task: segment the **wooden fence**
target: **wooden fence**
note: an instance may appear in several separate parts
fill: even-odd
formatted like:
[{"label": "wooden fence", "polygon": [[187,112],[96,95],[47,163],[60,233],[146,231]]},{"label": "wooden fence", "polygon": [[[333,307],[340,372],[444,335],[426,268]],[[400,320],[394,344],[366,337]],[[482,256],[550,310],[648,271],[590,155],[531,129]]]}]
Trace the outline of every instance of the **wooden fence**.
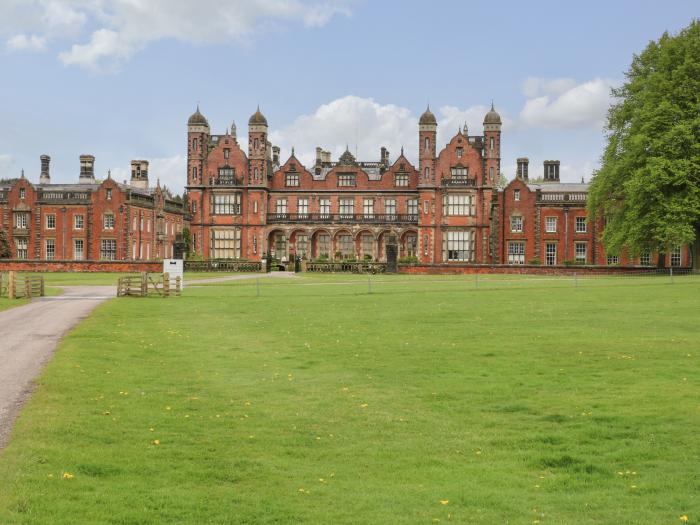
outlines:
[{"label": "wooden fence", "polygon": [[158,274],[149,274],[144,272],[139,275],[130,275],[118,278],[117,295],[119,297],[129,296],[136,297],[161,297],[180,296],[182,289],[181,277],[176,277],[172,282],[168,273]]},{"label": "wooden fence", "polygon": [[369,273],[374,274],[386,272],[387,264],[374,262],[307,262],[305,271],[323,273]]},{"label": "wooden fence", "polygon": [[7,297],[11,299],[41,297],[45,296],[45,286],[43,276],[35,275],[23,275],[13,271],[0,273],[0,297]]}]

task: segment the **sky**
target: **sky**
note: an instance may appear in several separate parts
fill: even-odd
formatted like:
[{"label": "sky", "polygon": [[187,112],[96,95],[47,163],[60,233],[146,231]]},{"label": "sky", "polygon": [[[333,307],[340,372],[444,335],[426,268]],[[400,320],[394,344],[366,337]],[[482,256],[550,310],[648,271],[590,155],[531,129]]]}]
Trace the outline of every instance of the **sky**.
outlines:
[{"label": "sky", "polygon": [[347,146],[362,160],[379,160],[380,148],[386,146],[395,160],[402,146],[408,159],[416,161],[418,145],[417,120],[428,104],[438,119],[438,144],[445,144],[466,121],[470,134],[483,134],[483,117],[492,103],[503,118],[502,172],[513,179],[517,157],[529,156],[531,177],[541,175],[544,159],[560,159],[562,181],[591,180],[604,146],[604,123],[612,87],[620,85],[635,53],[666,31],[675,33],[699,15],[697,0],[668,0],[660,10],[658,3],[646,0],[605,2],[428,0],[0,0],[0,178],[19,176],[23,168],[29,181],[38,182],[41,154],[50,154],[52,183],[78,181],[80,153],[96,155],[96,177],[105,178],[109,169],[116,180],[128,179],[130,159],[149,159],[151,182],[159,181],[179,194],[186,179],[186,121],[198,104],[215,134],[223,134],[235,120],[240,144],[247,145],[247,121],[258,105],[269,121],[271,142],[281,147],[284,161],[293,148],[302,162],[312,165],[316,145],[332,151],[334,160]]}]

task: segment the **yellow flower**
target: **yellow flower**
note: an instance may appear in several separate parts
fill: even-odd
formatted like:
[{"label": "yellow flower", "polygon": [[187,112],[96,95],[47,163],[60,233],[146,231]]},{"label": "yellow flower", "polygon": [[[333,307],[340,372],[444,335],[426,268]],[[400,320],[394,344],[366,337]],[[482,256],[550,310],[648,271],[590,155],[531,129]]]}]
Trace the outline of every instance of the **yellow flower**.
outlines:
[{"label": "yellow flower", "polygon": [[156,439],[152,441],[151,444],[156,446],[160,445],[160,441],[157,439]]},{"label": "yellow flower", "polygon": [[64,472],[62,475],[62,479],[66,480],[73,479],[74,477],[74,475],[68,472]]},{"label": "yellow flower", "polygon": [[680,520],[684,522],[688,522],[689,519],[687,515],[681,515],[679,518]]},{"label": "yellow flower", "polygon": [[364,403],[360,405],[361,408],[365,408],[369,405],[366,403]]},{"label": "yellow flower", "polygon": [[440,500],[440,503],[443,505],[447,505],[449,502],[449,500]]}]

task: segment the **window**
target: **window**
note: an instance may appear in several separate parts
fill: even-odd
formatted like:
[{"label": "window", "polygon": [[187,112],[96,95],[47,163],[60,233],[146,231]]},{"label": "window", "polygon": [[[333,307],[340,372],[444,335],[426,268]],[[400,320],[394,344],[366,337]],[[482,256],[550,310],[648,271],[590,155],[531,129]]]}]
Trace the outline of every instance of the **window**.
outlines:
[{"label": "window", "polygon": [[342,173],[338,175],[338,187],[352,187],[356,186],[356,174],[352,173]]},{"label": "window", "polygon": [[235,259],[240,257],[241,239],[240,229],[234,228],[229,228],[225,229],[216,229],[212,231],[212,257],[218,259]]},{"label": "window", "polygon": [[475,210],[473,195],[463,194],[451,194],[443,196],[443,215],[450,216],[465,216],[474,215]]},{"label": "window", "polygon": [[197,138],[193,138],[192,141],[192,149],[195,150],[197,149],[197,145],[198,141]]},{"label": "window", "polygon": [[225,166],[218,169],[218,184],[228,184],[232,185],[236,183],[235,176],[235,169],[229,166]]},{"label": "window", "polygon": [[458,181],[466,181],[469,175],[469,169],[466,167],[452,167],[451,170],[451,175],[453,180]]},{"label": "window", "polygon": [[430,148],[430,139],[427,137],[425,137],[424,144],[424,148],[425,150],[429,150]]},{"label": "window", "polygon": [[308,250],[308,235],[304,234],[297,234],[296,241],[296,252],[299,257],[305,258],[307,254]]},{"label": "window", "polygon": [[[84,215],[74,215],[74,229],[77,230],[82,230],[84,227]],[[135,230],[136,223],[134,219],[134,228]]]},{"label": "window", "polygon": [[514,199],[514,201],[520,201],[521,194],[519,189],[515,189],[513,193]]},{"label": "window", "polygon": [[680,246],[677,246],[672,249],[670,256],[670,262],[672,267],[677,267],[681,266],[681,250]]},{"label": "window", "polygon": [[289,187],[298,187],[299,185],[299,174],[297,173],[287,173],[285,176],[285,185]]},{"label": "window", "polygon": [[557,243],[545,243],[545,265],[556,265],[557,261]]},{"label": "window", "polygon": [[308,198],[299,198],[297,201],[297,211],[300,218],[307,218],[309,211],[309,203]]},{"label": "window", "polygon": [[354,256],[354,247],[353,243],[352,236],[348,234],[342,234],[338,236],[338,250],[341,254],[341,258],[345,259],[350,258]]},{"label": "window", "polygon": [[330,253],[330,235],[323,233],[319,233],[317,237],[317,242],[318,256],[328,257]]},{"label": "window", "polygon": [[253,201],[253,211],[256,215],[258,212],[258,201],[256,200],[257,201]]},{"label": "window", "polygon": [[387,219],[391,220],[396,218],[396,200],[394,199],[386,199],[385,202],[385,214],[388,216]]},{"label": "window", "polygon": [[148,219],[147,222],[147,232],[149,232],[150,234],[151,228],[151,219]]},{"label": "window", "polygon": [[54,214],[49,214],[47,215],[46,216],[46,229],[55,229],[56,227],[56,215]]},{"label": "window", "polygon": [[73,260],[84,260],[84,239],[74,239],[73,246]]},{"label": "window", "polygon": [[371,256],[373,255],[373,249],[374,239],[372,235],[366,233],[361,235],[361,246],[363,258],[368,255]]},{"label": "window", "polygon": [[18,229],[27,229],[29,221],[29,212],[19,212],[15,214],[15,227]]},{"label": "window", "polygon": [[287,239],[285,234],[280,232],[275,234],[273,247],[274,247],[273,255],[277,258],[286,258],[287,254]]},{"label": "window", "polygon": [[142,215],[140,218],[140,230],[143,231],[144,229],[144,218]]},{"label": "window", "polygon": [[354,199],[339,199],[339,212],[342,219],[354,219]]},{"label": "window", "polygon": [[618,265],[620,261],[619,256],[615,255],[608,255],[607,258],[607,265],[611,266],[612,265]]},{"label": "window", "polygon": [[253,146],[254,150],[257,150],[259,146],[259,142],[258,138],[255,138],[254,141]]},{"label": "window", "polygon": [[424,254],[426,257],[429,253],[429,237],[426,233],[423,238],[423,244]]},{"label": "window", "polygon": [[253,236],[252,242],[253,252],[255,254],[257,254],[257,236]]},{"label": "window", "polygon": [[193,182],[196,182],[197,180],[197,167],[193,167],[192,170],[192,176]]},{"label": "window", "polygon": [[45,256],[46,260],[54,260],[55,258],[55,240],[53,239],[46,239],[45,242]]},{"label": "window", "polygon": [[424,214],[428,214],[430,210],[430,202],[429,200],[425,200],[423,206],[423,208]]},{"label": "window", "polygon": [[198,202],[194,201],[192,203],[192,212],[194,215],[197,211],[197,203]]},{"label": "window", "polygon": [[425,167],[424,172],[424,177],[425,181],[428,181],[430,177],[430,172],[428,167]]},{"label": "window", "polygon": [[407,214],[412,216],[416,219],[419,212],[418,207],[418,199],[411,199],[407,200]]},{"label": "window", "polygon": [[19,259],[28,259],[28,238],[15,238],[16,252],[16,257]]},{"label": "window", "polygon": [[494,139],[492,136],[490,139],[490,149],[493,150],[494,148]]},{"label": "window", "polygon": [[463,148],[461,147],[457,147],[456,150],[456,154],[457,158],[462,158],[463,154]]},{"label": "window", "polygon": [[114,214],[110,213],[108,213],[103,215],[103,229],[108,230],[113,230],[115,226],[115,218]]},{"label": "window", "polygon": [[452,230],[447,231],[443,241],[445,258],[448,261],[471,261],[473,257],[473,253],[474,243],[471,231],[465,230]]},{"label": "window", "polygon": [[230,149],[228,148],[224,148],[223,152],[224,154],[224,159],[229,159],[230,157]]},{"label": "window", "polygon": [[494,169],[495,168],[491,167],[489,169],[489,177],[492,182],[494,178]]},{"label": "window", "polygon": [[640,265],[643,266],[651,266],[651,256],[650,252],[645,252],[640,255]]},{"label": "window", "polygon": [[106,189],[106,200],[112,200],[112,189],[108,189],[110,188]]},{"label": "window", "polygon": [[395,186],[398,187],[405,187],[409,186],[409,174],[407,173],[396,173],[395,178]]},{"label": "window", "polygon": [[585,264],[587,260],[587,243],[577,242],[579,243],[575,243],[575,262],[579,264]]},{"label": "window", "polygon": [[213,213],[217,215],[236,215],[241,213],[241,194],[237,193],[223,194],[217,193],[212,195],[213,203]]},{"label": "window", "polygon": [[545,232],[548,233],[556,233],[557,229],[557,217],[546,217],[545,220]]},{"label": "window", "polygon": [[412,257],[416,256],[417,252],[417,235],[414,233],[410,233],[406,235],[406,255]]},{"label": "window", "polygon": [[276,213],[279,215],[286,215],[287,213],[287,199],[285,198],[279,198],[276,202]]},{"label": "window", "polygon": [[525,242],[508,242],[508,264],[514,264],[523,265],[525,262]]},{"label": "window", "polygon": [[363,201],[363,214],[365,219],[370,219],[374,218],[374,198],[365,198]]},{"label": "window", "polygon": [[116,260],[116,239],[101,239],[101,245],[100,258],[103,260]]},{"label": "window", "polygon": [[20,188],[19,191],[19,197],[20,199],[24,199],[26,196],[26,189],[24,188]]},{"label": "window", "polygon": [[256,166],[254,169],[254,179],[258,180],[256,179],[260,178],[258,176],[258,169]]},{"label": "window", "polygon": [[319,206],[320,212],[320,217],[323,218],[330,218],[331,210],[331,202],[329,198],[322,198],[321,197]]},{"label": "window", "polygon": [[587,222],[586,217],[576,217],[575,220],[575,232],[578,233],[586,233],[587,231]]},{"label": "window", "polygon": [[521,216],[511,216],[510,220],[511,228],[511,232],[514,232],[519,233],[523,231],[523,217]]}]

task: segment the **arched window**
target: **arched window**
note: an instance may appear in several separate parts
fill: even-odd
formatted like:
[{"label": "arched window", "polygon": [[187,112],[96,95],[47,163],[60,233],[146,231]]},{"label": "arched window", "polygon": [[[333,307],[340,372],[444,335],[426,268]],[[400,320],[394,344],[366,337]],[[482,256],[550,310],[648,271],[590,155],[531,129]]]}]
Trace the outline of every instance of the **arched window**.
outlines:
[{"label": "arched window", "polygon": [[255,138],[254,141],[254,150],[257,150],[259,146],[259,142],[257,138]]},{"label": "arched window", "polygon": [[425,167],[424,172],[424,177],[426,181],[429,180],[429,167]]},{"label": "arched window", "polygon": [[254,169],[254,179],[257,179],[258,177],[258,169],[256,166]]},{"label": "arched window", "polygon": [[430,149],[430,139],[427,137],[425,137],[425,148],[424,148],[426,151]]},{"label": "arched window", "polygon": [[492,136],[490,139],[490,149],[493,150],[494,148],[494,139]]},{"label": "arched window", "polygon": [[197,180],[197,167],[193,167],[192,170],[192,176],[193,182],[196,182]]},{"label": "arched window", "polygon": [[198,143],[197,138],[193,138],[192,141],[192,149],[195,150],[197,149],[197,145]]}]

